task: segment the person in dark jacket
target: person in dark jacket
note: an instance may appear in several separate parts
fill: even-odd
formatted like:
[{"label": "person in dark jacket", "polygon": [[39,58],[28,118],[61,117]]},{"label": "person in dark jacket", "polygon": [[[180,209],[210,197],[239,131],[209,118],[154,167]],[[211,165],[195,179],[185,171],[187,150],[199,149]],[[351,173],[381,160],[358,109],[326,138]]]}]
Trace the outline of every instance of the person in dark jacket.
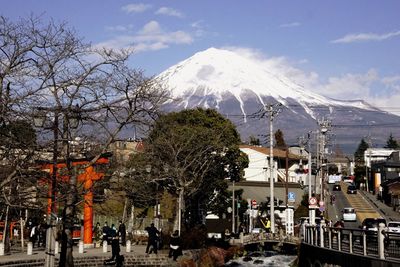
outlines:
[{"label": "person in dark jacket", "polygon": [[169,255],[170,259],[172,256],[175,262],[179,256],[182,255],[181,240],[180,236],[179,235],[179,231],[177,230],[176,229],[172,235],[171,234],[170,241],[170,246]]},{"label": "person in dark jacket", "polygon": [[118,222],[121,224],[119,224],[118,233],[119,235],[121,240],[121,244],[122,246],[126,246],[126,229],[125,225],[122,221]]},{"label": "person in dark jacket", "polygon": [[158,246],[158,240],[160,232],[158,230],[154,225],[152,222],[150,227],[146,227],[145,229],[148,233],[148,243],[146,249],[146,253],[150,254],[154,251],[155,254],[157,254]]},{"label": "person in dark jacket", "polygon": [[110,227],[108,226],[107,222],[105,222],[103,228],[102,227],[103,237],[103,242],[106,241],[108,241],[108,236],[110,231]]}]

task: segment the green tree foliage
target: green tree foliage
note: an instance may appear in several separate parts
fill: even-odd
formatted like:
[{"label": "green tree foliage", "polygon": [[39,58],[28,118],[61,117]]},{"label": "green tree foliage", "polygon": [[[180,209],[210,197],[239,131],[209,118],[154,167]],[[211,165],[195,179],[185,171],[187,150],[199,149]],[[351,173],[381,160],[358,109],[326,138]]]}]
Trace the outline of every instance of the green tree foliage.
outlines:
[{"label": "green tree foliage", "polygon": [[400,147],[396,139],[394,139],[393,135],[391,134],[393,133],[391,133],[387,141],[385,146],[383,147],[385,148],[394,149],[398,149]]},{"label": "green tree foliage", "polygon": [[275,146],[277,148],[286,148],[287,146],[284,139],[284,135],[283,133],[279,128],[275,133],[274,135],[276,143]]},{"label": "green tree foliage", "polygon": [[[183,198],[184,210],[187,210],[187,219],[194,223],[200,219],[199,210],[205,212],[213,204],[219,194],[226,194],[227,185],[225,179],[230,178],[238,181],[243,175],[243,170],[248,164],[247,156],[239,151],[240,137],[234,125],[214,110],[208,109],[191,109],[167,114],[160,117],[156,122],[146,141],[146,145],[144,153],[137,156],[143,158],[131,163],[131,167],[139,172],[135,177],[136,182],[138,177],[143,177],[142,185],[156,183],[160,185],[171,193]],[[151,175],[145,176],[143,170],[146,165],[151,165]]]},{"label": "green tree foliage", "polygon": [[252,145],[258,146],[260,145],[260,141],[259,138],[253,137],[255,136],[250,136],[249,139],[249,144]]},{"label": "green tree foliage", "polygon": [[355,162],[356,164],[360,165],[364,165],[364,153],[369,147],[369,146],[365,141],[364,139],[361,139],[360,143],[357,149],[354,154]]}]

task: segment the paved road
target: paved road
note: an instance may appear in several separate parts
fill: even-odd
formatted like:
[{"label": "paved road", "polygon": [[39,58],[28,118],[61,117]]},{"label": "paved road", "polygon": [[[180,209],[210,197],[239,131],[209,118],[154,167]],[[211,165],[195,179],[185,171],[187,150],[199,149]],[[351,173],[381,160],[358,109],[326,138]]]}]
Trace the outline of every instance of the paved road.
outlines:
[{"label": "paved road", "polygon": [[395,211],[389,206],[382,202],[378,200],[376,196],[369,192],[362,190],[358,190],[356,194],[347,194],[347,188],[348,184],[341,182],[341,191],[332,191],[333,185],[328,186],[329,190],[329,194],[334,193],[336,196],[336,200],[334,205],[328,204],[327,210],[328,212],[328,218],[334,221],[342,219],[342,211],[344,207],[351,207],[355,208],[357,215],[357,222],[345,222],[345,228],[358,228],[363,220],[368,217],[380,217],[384,218],[388,221],[400,221],[400,213]]}]

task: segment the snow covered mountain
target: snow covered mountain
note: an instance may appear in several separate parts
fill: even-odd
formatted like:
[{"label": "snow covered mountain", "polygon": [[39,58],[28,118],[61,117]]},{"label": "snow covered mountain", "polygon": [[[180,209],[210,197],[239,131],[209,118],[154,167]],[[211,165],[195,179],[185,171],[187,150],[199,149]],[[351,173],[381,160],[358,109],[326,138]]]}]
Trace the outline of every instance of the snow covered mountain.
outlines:
[{"label": "snow covered mountain", "polygon": [[[274,129],[282,129],[288,144],[295,144],[298,137],[310,131],[318,128],[318,121],[324,117],[330,119],[335,127],[336,142],[343,147],[356,146],[362,137],[366,135],[365,129],[352,129],[352,135],[344,125],[377,125],[383,122],[392,121],[399,121],[399,117],[384,112],[360,100],[352,101],[341,101],[332,99],[316,94],[297,84],[277,71],[258,61],[228,50],[211,48],[197,53],[191,57],[169,68],[158,76],[170,88],[173,99],[166,104],[167,110],[175,110],[199,107],[216,109],[236,123],[244,141],[251,135],[256,137],[267,133],[267,119],[260,116],[266,105],[278,103],[282,104],[281,111],[274,123]],[[390,132],[386,135],[381,131],[385,140],[389,136]],[[338,132],[342,136],[337,136]]]}]

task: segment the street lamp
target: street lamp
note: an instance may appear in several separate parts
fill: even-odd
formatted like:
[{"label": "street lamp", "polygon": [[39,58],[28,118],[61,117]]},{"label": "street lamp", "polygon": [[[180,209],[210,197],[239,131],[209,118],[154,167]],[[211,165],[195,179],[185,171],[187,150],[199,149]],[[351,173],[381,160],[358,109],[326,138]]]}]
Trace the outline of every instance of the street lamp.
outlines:
[{"label": "street lamp", "polygon": [[[48,227],[46,234],[46,255],[45,266],[50,267],[54,266],[55,237],[54,224],[54,217],[57,216],[52,214],[57,211],[56,210],[57,179],[59,150],[58,150],[60,115],[63,115],[63,129],[61,133],[64,141],[67,137],[68,128],[78,128],[79,119],[78,112],[67,109],[59,108],[38,107],[36,112],[34,114],[33,120],[35,127],[47,129],[51,129],[53,132],[53,146],[52,165],[51,182],[50,201],[51,201],[46,220]],[[54,117],[49,127],[46,127],[47,113],[53,113]],[[69,157],[67,148],[67,158]]]}]

